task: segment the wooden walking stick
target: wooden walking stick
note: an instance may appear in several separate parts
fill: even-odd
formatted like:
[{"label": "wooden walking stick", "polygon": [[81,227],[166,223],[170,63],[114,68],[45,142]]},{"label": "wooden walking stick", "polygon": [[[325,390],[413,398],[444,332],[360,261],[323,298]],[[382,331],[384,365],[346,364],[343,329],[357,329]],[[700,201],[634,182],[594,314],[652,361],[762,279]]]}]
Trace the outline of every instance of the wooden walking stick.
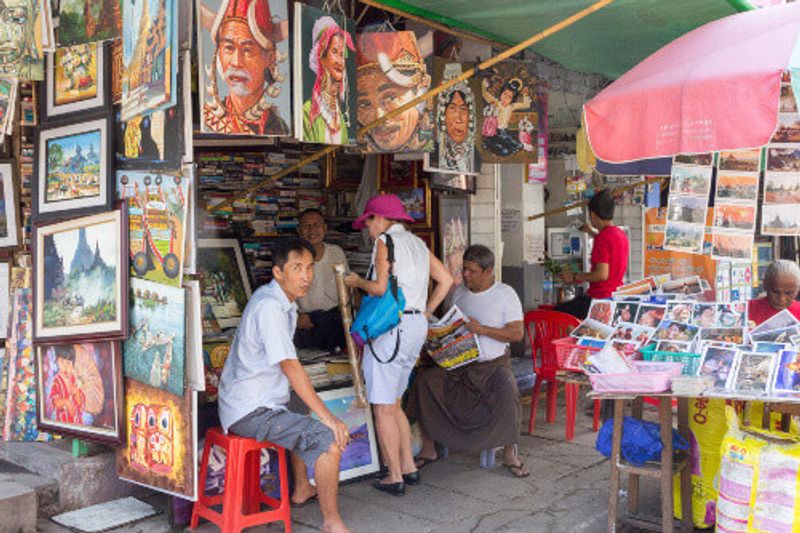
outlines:
[{"label": "wooden walking stick", "polygon": [[340,313],[342,318],[342,324],[346,341],[346,346],[355,392],[355,406],[361,408],[366,408],[368,404],[365,393],[363,380],[361,372],[360,360],[357,347],[350,333],[350,328],[353,322],[353,318],[351,302],[351,291],[349,291],[344,282],[346,271],[344,264],[338,264],[333,267],[335,272],[338,295]]}]

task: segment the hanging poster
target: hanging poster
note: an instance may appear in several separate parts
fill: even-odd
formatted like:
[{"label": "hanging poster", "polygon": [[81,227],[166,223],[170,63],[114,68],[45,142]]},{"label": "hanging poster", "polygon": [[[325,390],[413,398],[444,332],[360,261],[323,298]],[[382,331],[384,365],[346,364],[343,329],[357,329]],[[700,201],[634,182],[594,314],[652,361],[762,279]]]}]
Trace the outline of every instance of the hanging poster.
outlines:
[{"label": "hanging poster", "polygon": [[181,288],[171,287],[132,277],[130,281],[130,335],[124,343],[124,376],[179,396],[183,396],[185,380],[185,290]]},{"label": "hanging poster", "polygon": [[203,308],[203,319],[216,319],[220,326],[224,328],[236,326],[240,320],[251,294],[250,284],[240,245],[236,239],[197,239],[197,265],[198,275],[201,282],[201,300]]},{"label": "hanging poster", "polygon": [[442,241],[441,256],[446,267],[454,279],[454,284],[459,285],[464,281],[462,272],[464,252],[469,244],[469,210],[467,197],[451,197],[439,196],[439,231]]},{"label": "hanging poster", "polygon": [[55,53],[47,54],[47,79],[44,85],[44,95],[41,115],[47,119],[72,113],[97,109],[105,106],[110,88],[109,80],[106,75],[108,58],[106,56],[107,49],[100,42],[57,49]]},{"label": "hanging poster", "polygon": [[665,234],[663,249],[680,252],[703,254],[705,221],[713,169],[711,153],[688,156],[676,156],[673,161],[671,173]]},{"label": "hanging poster", "polygon": [[333,145],[351,145],[356,143],[355,113],[356,107],[356,63],[354,38],[355,20],[297,3],[295,9],[293,68],[295,73],[293,90],[294,106],[294,134],[300,141]]},{"label": "hanging poster", "polygon": [[4,51],[0,56],[0,77],[39,81],[44,79],[44,55],[41,29],[42,23],[41,2],[37,0],[16,0],[12,3],[7,1],[3,3],[4,16],[0,17],[0,40]]},{"label": "hanging poster", "polygon": [[127,200],[129,232],[129,250],[131,266],[131,274],[137,277],[179,288],[182,280],[185,248],[188,194],[189,196],[189,181],[182,178],[180,174],[165,173],[142,170],[117,170],[117,192],[120,199]]},{"label": "hanging poster", "polygon": [[[532,63],[508,61],[504,61],[480,73],[483,104],[481,123],[481,139],[479,145],[480,156],[483,163],[536,163],[538,158],[539,109],[541,105],[536,101],[541,98],[540,83],[533,74],[534,70]],[[546,152],[540,156],[546,158]]]},{"label": "hanging poster", "polygon": [[[414,33],[410,31],[360,33],[357,38],[358,47],[357,60],[358,91],[357,114],[359,127],[363,127],[373,122],[385,114],[426,93],[431,87],[431,77]],[[392,119],[385,121],[367,133],[359,142],[366,153],[377,153],[430,152],[433,147],[433,128],[430,105],[426,100]]]},{"label": "hanging poster", "polygon": [[59,0],[58,44],[62,47],[114,39],[120,36],[122,19],[120,0]]},{"label": "hanging poster", "polygon": [[[197,28],[199,87],[201,106],[201,131],[208,133],[268,136],[285,136],[291,134],[290,64],[288,60],[288,12],[286,0],[197,0],[198,23]],[[244,52],[252,58],[241,65],[237,58]]]},{"label": "hanging poster", "polygon": [[197,405],[196,392],[188,390],[183,397],[175,396],[165,391],[142,384],[127,377],[124,381],[125,403],[126,445],[116,451],[116,470],[120,478],[194,501],[197,497],[196,483],[197,459],[197,422],[196,417]]},{"label": "hanging poster", "polygon": [[127,121],[136,116],[147,114],[174,106],[177,102],[178,59],[179,52],[177,31],[178,23],[177,0],[122,0],[123,4],[123,62],[121,120]]},{"label": "hanging poster", "polygon": [[123,401],[120,347],[117,341],[101,341],[36,347],[37,388],[38,400],[37,412],[39,427],[56,433],[117,445],[123,444]]},{"label": "hanging poster", "polygon": [[[434,101],[434,120],[436,133],[433,151],[424,155],[424,167],[425,171],[453,174],[478,174],[480,170],[480,161],[475,144],[477,136],[478,121],[477,110],[480,100],[480,83],[479,78],[473,77],[449,88],[438,95]],[[462,74],[462,70],[469,70],[473,65],[454,62],[436,57],[433,62],[433,86],[438,86],[445,82]]]}]

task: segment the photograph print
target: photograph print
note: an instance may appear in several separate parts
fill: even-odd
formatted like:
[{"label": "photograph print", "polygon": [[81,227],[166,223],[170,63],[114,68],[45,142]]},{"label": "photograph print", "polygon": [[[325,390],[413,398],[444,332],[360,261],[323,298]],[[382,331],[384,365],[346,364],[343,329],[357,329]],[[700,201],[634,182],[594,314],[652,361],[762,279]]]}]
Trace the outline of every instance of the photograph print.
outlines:
[{"label": "photograph print", "polygon": [[37,406],[38,424],[41,429],[55,433],[117,445],[124,442],[123,397],[120,344],[116,341],[98,341],[94,342],[80,342],[40,346],[36,346],[37,391],[38,397]]},{"label": "photograph print", "polygon": [[295,135],[300,141],[311,143],[322,143],[330,145],[352,145],[356,143],[356,74],[355,21],[335,13],[330,13],[297,2],[294,7],[294,45],[293,56],[294,84],[293,88]]},{"label": "photograph print", "polygon": [[34,226],[34,342],[56,342],[74,339],[123,338],[127,336],[128,326],[127,314],[128,306],[127,277],[128,254],[127,245],[127,212],[122,206],[112,211],[55,223],[44,223]]},{"label": "photograph print", "polygon": [[731,151],[720,151],[718,168],[722,171],[736,171],[759,172],[762,152],[761,148],[752,149]]},{"label": "photograph print", "polygon": [[[716,194],[715,198],[719,201],[740,201],[756,202],[759,191],[759,174],[755,173],[718,172],[716,183]],[[800,151],[798,151],[798,158],[800,158]]]},{"label": "photograph print", "polygon": [[694,224],[704,224],[706,219],[706,214],[708,201],[707,197],[670,195],[667,213],[667,220],[677,222],[684,222]]},{"label": "photograph print", "polygon": [[712,258],[717,259],[749,260],[752,255],[754,237],[753,233],[715,232],[712,237]]},{"label": "photograph print", "polygon": [[[201,132],[234,135],[282,136],[291,135],[291,62],[289,56],[289,28],[287,0],[197,0],[197,38]],[[240,66],[238,59],[239,49],[226,43],[241,41],[253,59]]]},{"label": "photograph print", "polygon": [[756,218],[756,205],[722,204],[717,204],[714,209],[714,226],[719,228],[752,232],[755,228]]},{"label": "photograph print", "polygon": [[712,376],[714,380],[713,389],[727,389],[729,386],[737,349],[708,346],[704,349],[700,363],[698,376]]},{"label": "photograph print", "polygon": [[766,171],[789,172],[800,172],[800,147],[788,146],[783,146],[779,147],[769,146],[767,153]]},{"label": "photograph print", "polygon": [[83,215],[111,209],[113,202],[113,180],[110,174],[112,166],[112,127],[109,114],[101,114],[76,123],[56,122],[41,125],[37,131],[37,142],[35,150],[35,171],[32,183],[32,210],[34,221]]},{"label": "photograph print", "polygon": [[204,320],[216,319],[222,329],[238,325],[251,294],[251,288],[240,244],[237,239],[197,239],[197,268],[201,286],[201,298]]},{"label": "photograph print", "polygon": [[765,204],[800,204],[800,173],[784,173],[766,172],[764,180],[764,196],[763,200]]},{"label": "photograph print", "polygon": [[17,163],[10,160],[0,160],[0,249],[5,248],[16,248],[19,244],[19,240],[20,232],[18,204],[16,190],[16,173]]},{"label": "photograph print", "polygon": [[800,143],[800,116],[796,113],[778,113],[778,126],[770,142],[773,143]]},{"label": "photograph print", "polygon": [[669,192],[672,194],[685,194],[699,196],[706,196],[709,194],[712,171],[712,167],[687,166],[673,165],[671,173],[670,186]]},{"label": "photograph print", "polygon": [[674,222],[668,221],[666,225],[666,231],[663,249],[668,250],[701,254],[703,249],[705,224],[692,224],[681,222]]},{"label": "photograph print", "polygon": [[41,108],[42,116],[47,120],[57,117],[104,108],[110,99],[110,77],[105,74],[110,71],[107,63],[110,59],[107,55],[109,48],[102,43],[91,43],[56,49],[56,53],[47,53],[47,79],[43,85],[44,89]]},{"label": "photograph print", "polygon": [[797,113],[798,111],[797,104],[791,84],[782,84],[781,87],[780,97],[779,112],[784,113]]},{"label": "photograph print", "polygon": [[796,394],[800,393],[800,352],[796,349],[787,349],[779,352],[776,368],[773,378],[773,392],[780,394],[785,393]]},{"label": "photograph print", "polygon": [[714,158],[714,153],[701,153],[699,154],[678,154],[674,156],[674,163],[701,166],[708,166],[712,165]]},{"label": "photograph print", "polygon": [[733,379],[733,391],[740,393],[758,395],[765,394],[770,383],[772,363],[776,356],[775,354],[767,354],[759,353],[745,352],[739,354]]},{"label": "photograph print", "polygon": [[800,205],[772,205],[764,204],[761,208],[761,234],[777,236],[779,235],[794,236],[800,235]]}]

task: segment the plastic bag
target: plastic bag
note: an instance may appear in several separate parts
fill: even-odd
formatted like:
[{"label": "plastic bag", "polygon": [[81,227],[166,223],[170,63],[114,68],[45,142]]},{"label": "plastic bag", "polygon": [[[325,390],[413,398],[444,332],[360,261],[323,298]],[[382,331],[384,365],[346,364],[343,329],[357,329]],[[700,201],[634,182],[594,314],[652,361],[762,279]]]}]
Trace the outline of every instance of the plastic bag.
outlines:
[{"label": "plastic bag", "polygon": [[[621,455],[626,461],[635,466],[641,466],[648,461],[659,461],[663,447],[660,437],[660,428],[658,424],[640,420],[636,418],[626,416],[623,420],[621,450]],[[609,418],[603,425],[598,434],[595,447],[597,451],[607,457],[611,457],[613,429],[613,418]],[[673,450],[688,450],[690,444],[673,429],[672,433],[673,443]]]}]

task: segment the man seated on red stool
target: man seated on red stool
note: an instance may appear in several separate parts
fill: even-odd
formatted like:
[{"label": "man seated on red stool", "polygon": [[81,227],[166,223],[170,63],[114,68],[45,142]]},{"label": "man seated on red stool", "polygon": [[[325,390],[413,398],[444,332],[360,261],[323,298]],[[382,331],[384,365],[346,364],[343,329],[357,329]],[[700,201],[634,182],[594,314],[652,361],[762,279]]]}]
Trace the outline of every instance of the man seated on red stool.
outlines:
[{"label": "man seated on red stool", "polygon": [[800,265],[788,260],[776,260],[767,267],[764,275],[763,284],[766,291],[766,296],[749,302],[748,307],[748,319],[758,325],[785,309],[789,310],[796,318],[800,319],[800,302],[796,301],[800,289]]},{"label": "man seated on red stool", "polygon": [[[302,504],[318,495],[308,481],[306,465],[313,465],[319,500],[324,522],[323,531],[340,533],[348,531],[339,514],[337,501],[340,457],[350,439],[348,427],[331,413],[316,393],[307,374],[298,360],[293,342],[297,319],[296,299],[305,295],[313,279],[314,249],[308,242],[298,238],[290,238],[276,242],[272,249],[274,281],[257,289],[247,304],[222,373],[219,388],[219,413],[223,428],[233,434],[274,443],[287,449],[290,453],[296,486],[291,497],[292,504]],[[290,400],[290,383],[296,395],[320,420],[290,411],[286,407]]]}]

